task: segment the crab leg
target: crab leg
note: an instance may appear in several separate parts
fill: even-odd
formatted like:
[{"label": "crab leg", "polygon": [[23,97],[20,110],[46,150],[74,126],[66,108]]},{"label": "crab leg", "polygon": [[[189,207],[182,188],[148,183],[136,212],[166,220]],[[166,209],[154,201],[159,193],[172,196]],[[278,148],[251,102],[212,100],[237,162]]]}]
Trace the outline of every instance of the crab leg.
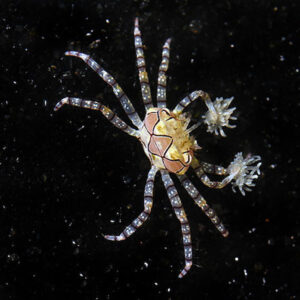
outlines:
[{"label": "crab leg", "polygon": [[64,55],[77,57],[81,59],[90,67],[108,84],[112,87],[114,93],[120,102],[124,110],[134,125],[138,127],[138,128],[142,127],[142,122],[140,118],[134,108],[131,102],[120,86],[112,76],[107,72],[96,62],[88,55],[79,52],[73,51],[67,51]]},{"label": "crab leg", "polygon": [[136,52],[137,61],[137,65],[139,73],[139,79],[141,86],[142,97],[146,110],[151,107],[153,107],[149,82],[148,74],[146,70],[146,65],[142,42],[141,33],[139,27],[139,23],[138,18],[135,18],[134,37],[134,41]]},{"label": "crab leg", "polygon": [[205,163],[201,163],[194,157],[191,165],[194,170],[196,174],[202,182],[205,185],[211,188],[218,189],[224,188],[225,186],[231,182],[235,175],[231,174],[227,176],[221,181],[211,181],[207,175],[205,174],[208,169],[208,173],[213,173],[217,175],[226,175],[228,171],[224,168],[220,166],[216,166]]},{"label": "crab leg", "polygon": [[202,116],[203,121],[207,126],[207,131],[216,135],[221,135],[222,137],[226,137],[223,127],[231,128],[235,128],[236,125],[229,124],[230,120],[238,120],[232,114],[236,108],[235,107],[229,108],[229,106],[234,98],[232,97],[223,99],[223,97],[217,98],[213,103],[209,95],[209,94],[201,90],[199,90],[191,93],[180,101],[177,105],[173,111],[175,114],[179,114],[191,103],[200,97],[203,100],[208,109],[205,115]]},{"label": "crab leg", "polygon": [[155,166],[152,166],[148,174],[144,192],[144,211],[129,225],[122,231],[120,235],[104,235],[104,238],[108,240],[115,241],[120,241],[124,240],[133,234],[148,218],[151,212],[152,207],[153,203],[153,195],[154,179],[156,174],[158,170]]},{"label": "crab leg", "polygon": [[157,92],[157,106],[160,107],[166,107],[166,90],[167,78],[166,73],[168,69],[170,52],[170,46],[171,38],[167,39],[163,47],[162,55],[162,59],[161,63],[159,67],[158,79]]},{"label": "crab leg", "polygon": [[221,234],[225,237],[227,237],[229,233],[216,214],[216,212],[211,208],[209,206],[206,201],[193,184],[187,177],[186,175],[177,175],[183,186],[194,201],[203,211],[209,218]]},{"label": "crab leg", "polygon": [[183,111],[189,104],[193,102],[200,97],[205,103],[207,107],[210,107],[214,112],[215,110],[210,97],[209,94],[201,90],[196,90],[198,91],[194,91],[180,101],[177,105],[173,111],[174,113],[178,113]]},{"label": "crab leg", "polygon": [[197,168],[202,168],[205,173],[219,175],[227,175],[227,169],[222,166],[212,164],[204,162],[198,162],[199,166],[195,168],[195,172],[197,173]]},{"label": "crab leg", "polygon": [[134,129],[128,125],[122,120],[111,110],[110,109],[99,102],[89,100],[85,100],[78,98],[70,97],[66,97],[59,101],[56,105],[54,109],[54,111],[56,111],[60,109],[65,104],[73,106],[81,107],[93,110],[97,110],[101,112],[113,125],[130,135],[136,137],[140,136],[139,135],[138,131]]},{"label": "crab leg", "polygon": [[180,273],[178,277],[181,278],[187,274],[192,265],[192,249],[190,229],[188,221],[183,207],[177,191],[171,178],[168,172],[164,170],[161,170],[162,180],[167,191],[168,196],[177,218],[181,224],[181,228],[183,239],[184,250],[185,262],[185,266]]}]

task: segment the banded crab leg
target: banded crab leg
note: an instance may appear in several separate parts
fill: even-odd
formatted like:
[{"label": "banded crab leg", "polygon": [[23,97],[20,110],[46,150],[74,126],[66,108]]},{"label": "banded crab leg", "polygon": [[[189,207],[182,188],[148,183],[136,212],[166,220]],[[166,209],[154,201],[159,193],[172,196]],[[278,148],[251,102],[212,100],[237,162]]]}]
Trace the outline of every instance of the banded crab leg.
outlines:
[{"label": "banded crab leg", "polygon": [[180,113],[190,104],[199,98],[203,100],[206,105],[208,109],[205,115],[203,115],[204,122],[207,126],[207,132],[213,133],[216,135],[221,135],[222,137],[226,137],[223,127],[231,128],[235,128],[237,126],[229,124],[229,120],[236,120],[237,118],[231,115],[235,109],[235,107],[228,109],[229,106],[233,99],[233,97],[224,99],[222,98],[217,98],[213,103],[208,93],[201,90],[198,90],[191,93],[180,101],[172,112],[176,113]]},{"label": "banded crab leg", "polygon": [[142,122],[139,116],[135,110],[131,102],[120,86],[112,76],[107,72],[96,62],[92,59],[89,55],[75,51],[67,51],[64,55],[77,57],[81,59],[101,77],[107,84],[111,86],[114,93],[117,98],[120,102],[124,110],[134,125],[141,129],[142,126]]},{"label": "banded crab leg", "polygon": [[199,98],[203,100],[207,106],[212,106],[212,102],[210,97],[209,94],[201,90],[196,90],[198,91],[194,91],[182,99],[177,105],[173,111],[174,112],[181,112],[190,104]]},{"label": "banded crab leg", "polygon": [[154,182],[155,176],[158,170],[155,166],[152,166],[148,174],[144,192],[144,209],[142,213],[129,225],[118,235],[104,235],[104,238],[108,240],[115,241],[122,241],[129,237],[130,236],[147,220],[150,215],[153,203],[153,192]]},{"label": "banded crab leg", "polygon": [[195,162],[196,160],[199,165],[195,165],[196,168],[201,167],[205,173],[209,174],[213,174],[223,176],[228,174],[227,171],[227,169],[222,166],[208,163],[204,162],[199,162],[194,156]]},{"label": "banded crab leg", "polygon": [[167,39],[163,47],[162,54],[162,59],[161,63],[159,67],[158,79],[157,88],[157,107],[161,108],[162,107],[166,107],[166,100],[167,102],[166,96],[166,92],[167,78],[166,73],[168,69],[169,64],[170,48],[171,38]]},{"label": "banded crab leg", "polygon": [[[215,188],[218,189],[222,188],[231,182],[233,191],[235,192],[235,188],[238,187],[242,195],[245,196],[245,191],[251,191],[251,187],[255,186],[254,180],[256,180],[260,174],[261,157],[257,155],[253,155],[249,154],[244,158],[242,153],[240,152],[236,154],[234,159],[229,165],[226,169],[220,166],[216,166],[209,164],[201,162],[201,163],[194,157],[191,165],[195,172],[202,182],[204,184],[211,188]],[[205,173],[213,173],[217,175],[228,175],[221,181],[211,181]]]},{"label": "banded crab leg", "polygon": [[94,101],[71,97],[66,97],[59,101],[56,105],[54,109],[54,111],[56,111],[60,109],[65,104],[78,107],[82,107],[88,109],[100,111],[112,124],[121,130],[132,136],[137,137],[139,137],[139,132],[128,125],[115,114],[114,112],[104,105],[102,103]]},{"label": "banded crab leg", "polygon": [[146,110],[153,106],[150,87],[149,82],[148,74],[146,68],[145,55],[144,57],[143,45],[141,36],[141,32],[139,28],[139,22],[138,18],[135,18],[134,37],[134,41],[136,53],[137,61],[137,66],[139,73],[139,79],[141,86],[142,97],[143,99],[144,105]]},{"label": "banded crab leg", "polygon": [[183,207],[180,198],[172,180],[168,172],[164,170],[160,170],[163,182],[165,187],[172,206],[174,210],[175,214],[181,225],[181,229],[182,233],[184,249],[185,262],[185,266],[180,273],[178,277],[181,278],[187,274],[190,269],[192,265],[192,249],[191,238],[190,227]]},{"label": "banded crab leg", "polygon": [[218,189],[224,188],[227,185],[234,179],[235,174],[230,174],[227,176],[221,181],[211,181],[207,175],[205,174],[208,173],[219,175],[224,175],[228,174],[228,170],[222,167],[200,162],[194,157],[191,165],[197,175],[203,184],[211,188]]},{"label": "banded crab leg", "polygon": [[177,175],[183,186],[194,201],[202,210],[208,217],[218,230],[223,236],[223,237],[227,237],[229,233],[223,224],[220,220],[215,211],[209,206],[204,198],[199,192],[193,184],[187,177],[185,174],[183,175]]}]

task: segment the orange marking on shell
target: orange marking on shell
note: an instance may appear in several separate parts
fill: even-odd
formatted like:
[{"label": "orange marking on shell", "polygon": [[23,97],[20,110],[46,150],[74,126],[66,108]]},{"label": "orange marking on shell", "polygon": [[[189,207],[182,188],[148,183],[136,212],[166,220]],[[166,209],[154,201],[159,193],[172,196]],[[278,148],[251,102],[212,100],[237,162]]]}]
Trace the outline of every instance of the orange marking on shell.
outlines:
[{"label": "orange marking on shell", "polygon": [[152,153],[161,157],[163,157],[168,149],[172,143],[172,139],[171,137],[163,136],[153,136],[155,135],[151,136],[149,144],[149,151]]},{"label": "orange marking on shell", "polygon": [[147,114],[145,119],[144,122],[146,128],[150,134],[153,134],[154,128],[157,123],[159,120],[156,112],[152,112]]},{"label": "orange marking on shell", "polygon": [[167,170],[173,173],[180,174],[184,174],[188,168],[190,166],[185,166],[181,161],[177,160],[170,160],[163,158],[163,161],[165,166]]}]

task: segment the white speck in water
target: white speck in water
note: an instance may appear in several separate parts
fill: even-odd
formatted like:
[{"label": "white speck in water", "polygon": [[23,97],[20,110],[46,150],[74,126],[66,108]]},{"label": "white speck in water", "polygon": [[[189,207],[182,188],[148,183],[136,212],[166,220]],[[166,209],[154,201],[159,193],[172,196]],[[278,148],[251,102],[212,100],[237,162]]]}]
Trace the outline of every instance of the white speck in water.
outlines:
[{"label": "white speck in water", "polygon": [[86,36],[91,36],[94,31],[95,30],[91,29],[90,32],[86,33]]},{"label": "white speck in water", "polygon": [[233,44],[231,44],[230,47],[233,48],[236,46]]},{"label": "white speck in water", "polygon": [[282,55],[280,55],[280,61],[285,61],[285,57]]},{"label": "white speck in water", "polygon": [[144,262],[144,266],[147,268],[149,265],[147,262]]},{"label": "white speck in water", "polygon": [[254,227],[252,228],[247,232],[252,233],[256,231],[256,228]]},{"label": "white speck in water", "polygon": [[248,275],[247,270],[245,269],[242,271],[244,272],[244,276],[247,277]]},{"label": "white speck in water", "polygon": [[240,260],[238,259],[240,258],[236,257],[234,259],[236,262]]},{"label": "white speck in water", "polygon": [[105,20],[108,25],[110,22],[110,21],[111,20],[107,19]]},{"label": "white speck in water", "polygon": [[80,131],[85,128],[85,125],[83,125],[79,128],[78,129],[77,131]]}]

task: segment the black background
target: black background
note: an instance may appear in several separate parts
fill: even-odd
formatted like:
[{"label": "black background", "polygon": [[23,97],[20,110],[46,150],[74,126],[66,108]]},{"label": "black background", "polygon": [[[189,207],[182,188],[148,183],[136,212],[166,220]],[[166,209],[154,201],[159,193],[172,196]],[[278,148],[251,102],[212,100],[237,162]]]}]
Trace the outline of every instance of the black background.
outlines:
[{"label": "black background", "polygon": [[[261,299],[299,299],[300,265],[299,236],[299,143],[296,134],[299,130],[300,35],[299,6],[297,1],[176,1],[1,1],[0,22],[1,29],[0,40],[0,123],[0,299]],[[176,278],[184,264],[180,226],[171,208],[160,178],[156,177],[154,206],[150,219],[130,239],[120,243],[107,242],[101,234],[117,234],[139,214],[143,207],[143,188],[150,165],[138,141],[115,128],[97,112],[69,107],[53,112],[54,104],[65,96],[76,96],[88,99],[100,100],[128,121],[110,88],[89,68],[77,58],[64,57],[64,51],[72,49],[89,54],[117,79],[140,114],[144,114],[136,70],[133,37],[134,16],[139,16],[151,86],[154,95],[162,46],[167,37],[172,37],[168,85],[168,107],[172,108],[192,90],[203,89],[215,97],[235,97],[233,104],[237,109],[236,129],[224,129],[229,137],[225,139],[206,133],[204,126],[194,132],[198,142],[203,148],[198,154],[199,159],[227,166],[238,151],[262,155],[262,175],[253,191],[244,197],[227,187],[223,190],[211,190],[205,187],[189,172],[191,177],[231,232],[227,239],[222,238],[209,221],[177,183],[191,227],[193,241],[194,265],[186,277],[180,280]],[[200,101],[190,108],[195,122],[206,109]]]}]

